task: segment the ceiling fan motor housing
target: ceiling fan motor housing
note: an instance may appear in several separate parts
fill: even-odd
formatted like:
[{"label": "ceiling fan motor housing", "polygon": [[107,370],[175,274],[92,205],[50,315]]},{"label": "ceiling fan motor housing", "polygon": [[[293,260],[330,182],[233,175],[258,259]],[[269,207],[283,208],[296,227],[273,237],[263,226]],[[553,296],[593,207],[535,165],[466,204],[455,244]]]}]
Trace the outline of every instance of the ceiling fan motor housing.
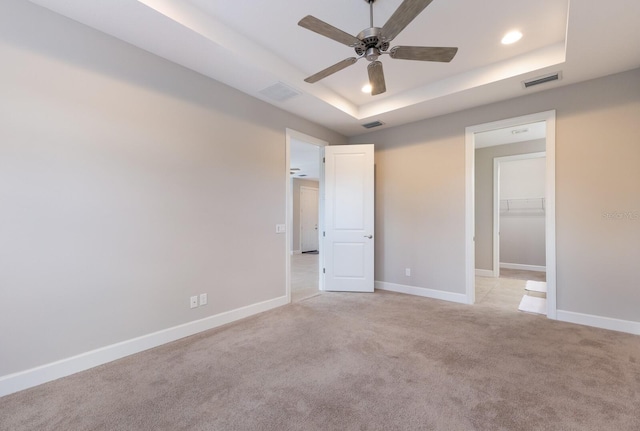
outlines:
[{"label": "ceiling fan motor housing", "polygon": [[389,47],[389,43],[384,40],[381,33],[382,28],[376,27],[370,27],[359,33],[357,37],[361,42],[361,44],[355,47],[355,51],[359,57],[364,55],[369,61],[374,61],[377,59],[381,52],[387,51]]}]

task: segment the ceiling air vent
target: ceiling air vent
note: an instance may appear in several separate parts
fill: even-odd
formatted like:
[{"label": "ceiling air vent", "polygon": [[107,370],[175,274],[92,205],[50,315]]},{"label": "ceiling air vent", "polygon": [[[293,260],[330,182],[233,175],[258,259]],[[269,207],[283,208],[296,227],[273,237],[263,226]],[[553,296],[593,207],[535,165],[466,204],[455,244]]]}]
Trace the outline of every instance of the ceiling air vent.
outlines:
[{"label": "ceiling air vent", "polygon": [[550,74],[541,76],[528,80],[522,82],[524,88],[527,88],[545,83],[562,79],[562,72],[557,72]]},{"label": "ceiling air vent", "polygon": [[364,128],[369,129],[377,127],[382,126],[384,123],[380,121],[375,121],[373,122],[367,123],[362,125]]},{"label": "ceiling air vent", "polygon": [[279,82],[262,90],[259,93],[271,99],[279,102],[283,102],[292,98],[298,96],[302,93],[292,88],[281,82]]}]

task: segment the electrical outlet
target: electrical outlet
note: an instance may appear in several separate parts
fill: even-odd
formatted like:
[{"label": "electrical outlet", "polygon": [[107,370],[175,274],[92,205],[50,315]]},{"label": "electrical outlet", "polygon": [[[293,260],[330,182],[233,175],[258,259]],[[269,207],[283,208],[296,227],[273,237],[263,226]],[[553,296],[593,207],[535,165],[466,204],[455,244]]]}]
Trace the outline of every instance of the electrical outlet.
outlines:
[{"label": "electrical outlet", "polygon": [[199,300],[200,301],[199,304],[201,306],[205,305],[209,302],[208,301],[207,293],[202,293],[201,295],[200,293]]},{"label": "electrical outlet", "polygon": [[410,277],[411,275],[411,269],[409,268],[405,268],[405,276]]},{"label": "electrical outlet", "polygon": [[191,296],[190,299],[190,308],[193,308],[191,309],[198,307],[198,296]]}]

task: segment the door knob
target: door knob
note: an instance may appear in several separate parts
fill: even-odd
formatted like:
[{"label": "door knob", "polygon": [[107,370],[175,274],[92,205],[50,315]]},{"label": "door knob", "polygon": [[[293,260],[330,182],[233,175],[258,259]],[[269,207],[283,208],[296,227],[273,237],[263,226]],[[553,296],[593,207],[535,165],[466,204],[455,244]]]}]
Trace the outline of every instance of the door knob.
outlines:
[{"label": "door knob", "polygon": [[366,235],[363,237],[370,239],[374,238],[373,237],[373,235]]}]

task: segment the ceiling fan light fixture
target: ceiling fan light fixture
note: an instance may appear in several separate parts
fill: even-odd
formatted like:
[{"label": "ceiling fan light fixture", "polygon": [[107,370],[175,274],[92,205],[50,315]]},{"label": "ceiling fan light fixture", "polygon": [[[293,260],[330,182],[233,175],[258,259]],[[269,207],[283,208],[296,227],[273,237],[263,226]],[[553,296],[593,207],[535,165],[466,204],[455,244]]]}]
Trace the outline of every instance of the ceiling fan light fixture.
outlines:
[{"label": "ceiling fan light fixture", "polygon": [[509,32],[505,34],[501,41],[502,44],[507,45],[512,44],[520,40],[523,36],[523,34],[519,31],[515,30]]},{"label": "ceiling fan light fixture", "polygon": [[298,25],[302,27],[354,49],[356,56],[345,59],[305,79],[305,82],[312,84],[352,65],[363,57],[370,62],[367,68],[371,87],[370,94],[374,96],[386,92],[386,86],[382,63],[378,60],[381,55],[388,54],[392,59],[441,62],[451,62],[459,48],[451,47],[397,46],[389,50],[391,41],[425,9],[434,0],[403,0],[391,16],[382,27],[375,27],[373,20],[373,4],[376,0],[364,0],[370,5],[370,26],[364,29],[356,36],[347,33],[311,15],[307,15],[299,21]]}]

